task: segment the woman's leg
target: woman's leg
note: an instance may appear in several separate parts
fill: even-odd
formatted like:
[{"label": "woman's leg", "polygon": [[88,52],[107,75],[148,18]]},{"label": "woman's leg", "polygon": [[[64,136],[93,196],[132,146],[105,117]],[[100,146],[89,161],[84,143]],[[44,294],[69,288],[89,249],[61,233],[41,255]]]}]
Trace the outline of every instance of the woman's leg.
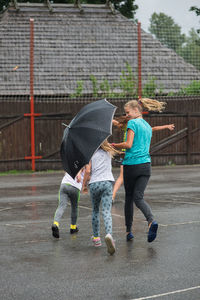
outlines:
[{"label": "woman's leg", "polygon": [[144,201],[144,192],[149,180],[150,176],[144,176],[144,175],[138,177],[135,182],[135,189],[133,195],[133,200],[136,206],[141,210],[145,217],[149,225],[153,220],[153,215],[150,207],[149,204]]},{"label": "woman's leg", "polygon": [[100,235],[100,221],[99,208],[101,199],[101,195],[99,191],[99,182],[94,182],[96,183],[92,183],[89,185],[90,191],[90,195],[92,203],[92,223],[93,233],[94,237],[99,237]]},{"label": "woman's leg", "polygon": [[120,168],[120,172],[119,176],[116,181],[114,185],[113,192],[113,197],[112,195],[113,202],[114,202],[116,195],[117,192],[123,183],[123,165],[121,165]]},{"label": "woman's leg", "polygon": [[112,198],[112,182],[110,181],[103,181],[98,183],[101,185],[102,193],[101,199],[102,201],[102,215],[103,217],[106,234],[111,234],[112,236],[112,218],[111,214]]},{"label": "woman's leg", "polygon": [[134,212],[133,199],[134,185],[135,187],[134,180],[134,173],[133,166],[130,166],[124,165],[124,178],[125,196],[125,204],[124,208],[125,218],[126,232],[130,233],[132,229],[133,217]]}]

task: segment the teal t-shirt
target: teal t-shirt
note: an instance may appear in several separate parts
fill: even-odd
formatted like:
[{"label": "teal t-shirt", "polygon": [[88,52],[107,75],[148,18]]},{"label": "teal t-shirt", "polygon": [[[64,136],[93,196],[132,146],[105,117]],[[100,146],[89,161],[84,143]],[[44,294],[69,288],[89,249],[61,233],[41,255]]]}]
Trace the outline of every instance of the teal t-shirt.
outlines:
[{"label": "teal t-shirt", "polygon": [[129,165],[140,164],[144,163],[151,162],[151,158],[149,152],[152,134],[152,128],[144,119],[140,118],[138,119],[133,119],[128,121],[127,127],[127,131],[131,129],[134,133],[134,138],[132,147],[130,149],[126,149],[125,157],[124,158],[123,165]]}]

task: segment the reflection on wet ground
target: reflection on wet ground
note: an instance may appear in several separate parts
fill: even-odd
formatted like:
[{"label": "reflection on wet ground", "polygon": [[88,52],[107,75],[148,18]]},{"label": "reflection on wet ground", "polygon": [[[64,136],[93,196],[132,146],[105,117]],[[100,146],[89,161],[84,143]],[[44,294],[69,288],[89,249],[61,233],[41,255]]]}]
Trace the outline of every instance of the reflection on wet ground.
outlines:
[{"label": "reflection on wet ground", "polygon": [[[62,221],[60,231],[60,240],[55,240],[51,235],[51,225],[54,213],[57,206],[57,195],[63,172],[47,173],[38,173],[22,175],[0,176],[0,199],[1,253],[0,261],[1,269],[0,283],[2,299],[6,300],[15,299],[64,299],[147,299],[198,300],[200,293],[200,250],[200,165],[192,167],[173,167],[153,168],[152,176],[144,198],[150,203],[159,225],[158,239],[151,244],[147,244],[147,225],[141,212],[135,209],[134,224],[134,241],[127,243],[125,238],[124,215],[123,211],[124,201],[124,191],[123,186],[117,195],[116,201],[112,208],[113,224],[113,235],[116,241],[116,255],[108,256],[103,238],[104,234],[103,220],[101,218],[102,248],[93,249],[90,239],[92,233],[91,222],[91,206],[89,195],[82,195],[79,207],[79,223],[80,232],[76,235],[69,235],[70,215],[70,204]],[[114,169],[115,179],[118,174],[119,169]]]}]

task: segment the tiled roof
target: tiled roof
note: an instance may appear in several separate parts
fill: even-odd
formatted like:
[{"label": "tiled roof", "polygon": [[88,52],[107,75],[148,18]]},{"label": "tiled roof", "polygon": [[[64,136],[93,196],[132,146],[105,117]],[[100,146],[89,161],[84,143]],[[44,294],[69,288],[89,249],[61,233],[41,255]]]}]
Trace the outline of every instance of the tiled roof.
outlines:
[{"label": "tiled roof", "polygon": [[[99,82],[106,78],[111,83],[119,80],[122,70],[126,70],[126,61],[130,64],[134,72],[137,73],[137,27],[132,21],[127,19],[118,13],[112,14],[111,10],[105,7],[86,7],[82,14],[78,8],[58,8],[51,12],[46,7],[24,7],[18,11],[12,6],[0,16],[0,95],[22,95],[29,94],[29,19],[34,18],[35,43],[34,48],[34,88],[35,94],[64,94],[73,93],[79,80],[84,81],[84,92],[89,94],[92,90],[90,75],[94,75]],[[146,82],[149,76],[156,76],[158,86],[163,86],[165,91],[176,91],[193,80],[200,80],[200,72],[193,66],[187,63],[172,50],[165,47],[151,35],[142,31],[142,84]]]}]

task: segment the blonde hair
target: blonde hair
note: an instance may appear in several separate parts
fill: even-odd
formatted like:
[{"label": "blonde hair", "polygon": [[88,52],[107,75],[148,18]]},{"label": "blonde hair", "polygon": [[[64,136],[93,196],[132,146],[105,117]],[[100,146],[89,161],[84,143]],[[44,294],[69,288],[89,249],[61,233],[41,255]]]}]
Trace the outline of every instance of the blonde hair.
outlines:
[{"label": "blonde hair", "polygon": [[121,129],[125,129],[127,125],[128,120],[126,116],[118,116],[120,117],[116,117],[116,119],[118,123],[117,127],[121,130]]},{"label": "blonde hair", "polygon": [[138,108],[139,111],[142,112],[142,107],[148,110],[149,111],[156,111],[160,112],[164,110],[166,105],[166,102],[161,102],[157,100],[146,98],[140,98],[139,101],[135,100],[128,101],[124,106],[125,107],[129,106],[130,108],[135,109],[133,108]]},{"label": "blonde hair", "polygon": [[101,145],[100,147],[105,151],[109,153],[110,154],[112,158],[116,155],[119,154],[123,153],[113,148],[110,143],[106,140],[101,144]]}]

